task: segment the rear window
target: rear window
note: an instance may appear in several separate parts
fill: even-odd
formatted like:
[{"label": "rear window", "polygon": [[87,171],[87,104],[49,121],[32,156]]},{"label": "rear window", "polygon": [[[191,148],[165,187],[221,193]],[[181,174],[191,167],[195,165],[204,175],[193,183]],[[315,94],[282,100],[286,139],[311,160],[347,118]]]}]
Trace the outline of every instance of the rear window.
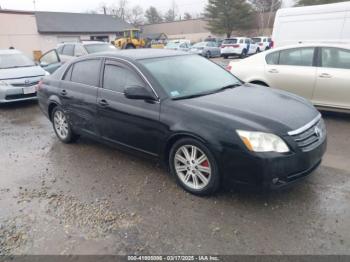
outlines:
[{"label": "rear window", "polygon": [[238,40],[236,39],[228,39],[224,40],[222,44],[224,45],[227,44],[236,44]]},{"label": "rear window", "polygon": [[86,61],[81,61],[74,64],[71,77],[71,81],[74,82],[97,87],[99,83],[100,67],[100,60],[84,60]]},{"label": "rear window", "polygon": [[252,38],[252,40],[254,43],[258,43],[263,42],[262,39],[263,38]]}]

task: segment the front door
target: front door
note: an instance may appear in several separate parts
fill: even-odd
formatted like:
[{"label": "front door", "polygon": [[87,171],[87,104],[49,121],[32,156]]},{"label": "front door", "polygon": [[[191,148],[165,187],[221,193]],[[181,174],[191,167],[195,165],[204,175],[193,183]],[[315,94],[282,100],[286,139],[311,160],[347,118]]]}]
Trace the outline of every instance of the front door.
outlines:
[{"label": "front door", "polygon": [[56,71],[62,64],[59,56],[56,50],[54,49],[53,49],[44,54],[39,60],[39,63],[42,68],[46,71],[50,73],[52,73]]},{"label": "front door", "polygon": [[342,49],[339,48],[323,47],[320,52],[321,52],[320,58],[321,62],[320,66],[317,70],[317,79],[316,86],[314,94],[313,99],[314,104],[319,105],[333,107],[337,107],[341,108],[350,109],[350,50]]},{"label": "front door", "polygon": [[160,136],[160,124],[159,120],[160,112],[160,103],[153,101],[135,100],[126,98],[123,91],[129,86],[143,86],[150,89],[139,74],[125,64],[112,60],[106,60],[103,71],[103,86],[99,89],[98,96],[98,121],[100,133],[104,139],[133,149],[137,149],[152,155],[157,155]]},{"label": "front door", "polygon": [[315,48],[311,47],[309,48],[296,48],[273,52],[267,56],[267,65],[265,69],[265,73],[270,87],[287,91],[311,100],[312,98],[315,85],[316,73],[317,69],[314,65]]}]

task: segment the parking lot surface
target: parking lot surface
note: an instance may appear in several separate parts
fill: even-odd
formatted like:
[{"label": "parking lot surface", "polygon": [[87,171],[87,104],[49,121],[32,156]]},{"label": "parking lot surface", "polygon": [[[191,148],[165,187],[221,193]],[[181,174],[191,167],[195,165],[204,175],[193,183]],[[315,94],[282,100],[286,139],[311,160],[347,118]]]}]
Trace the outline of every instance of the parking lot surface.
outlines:
[{"label": "parking lot surface", "polygon": [[224,190],[211,198],[199,198],[186,193],[176,185],[174,180],[157,163],[142,159],[84,138],[80,139],[77,144],[65,145],[58,141],[49,122],[40,111],[37,103],[18,103],[0,106],[0,254],[190,254],[350,254],[350,116],[338,114],[324,114],[329,134],[329,147],[322,166],[304,181],[288,189],[264,194],[248,190]]}]

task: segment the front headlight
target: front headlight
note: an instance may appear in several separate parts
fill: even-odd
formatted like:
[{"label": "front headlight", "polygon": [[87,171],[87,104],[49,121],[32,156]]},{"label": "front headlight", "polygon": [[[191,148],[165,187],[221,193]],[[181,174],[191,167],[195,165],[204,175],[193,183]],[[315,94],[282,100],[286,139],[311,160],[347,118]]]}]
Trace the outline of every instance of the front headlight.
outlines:
[{"label": "front headlight", "polygon": [[236,131],[242,140],[245,145],[250,151],[257,152],[271,152],[286,153],[290,151],[288,146],[287,145],[281,138],[276,135],[270,133],[256,132],[238,130]]},{"label": "front headlight", "polygon": [[0,80],[0,88],[3,87],[9,87],[10,85],[5,81]]}]

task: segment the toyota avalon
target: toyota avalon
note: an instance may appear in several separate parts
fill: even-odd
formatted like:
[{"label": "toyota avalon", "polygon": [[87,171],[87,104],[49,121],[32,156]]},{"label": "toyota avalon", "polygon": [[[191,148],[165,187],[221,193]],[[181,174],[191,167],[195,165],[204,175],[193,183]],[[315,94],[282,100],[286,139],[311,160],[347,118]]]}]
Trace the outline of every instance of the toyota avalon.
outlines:
[{"label": "toyota avalon", "polygon": [[39,85],[38,97],[41,109],[51,121],[58,139],[65,143],[71,143],[83,135],[102,141],[126,150],[159,159],[165,164],[180,186],[189,192],[198,195],[208,195],[217,191],[226,180],[266,188],[279,188],[290,184],[312,173],[320,164],[326,149],[327,134],[324,122],[319,112],[306,100],[290,93],[252,84],[245,84],[221,67],[202,57],[178,51],[142,49],[90,55],[67,63],[54,74],[45,78]]}]

